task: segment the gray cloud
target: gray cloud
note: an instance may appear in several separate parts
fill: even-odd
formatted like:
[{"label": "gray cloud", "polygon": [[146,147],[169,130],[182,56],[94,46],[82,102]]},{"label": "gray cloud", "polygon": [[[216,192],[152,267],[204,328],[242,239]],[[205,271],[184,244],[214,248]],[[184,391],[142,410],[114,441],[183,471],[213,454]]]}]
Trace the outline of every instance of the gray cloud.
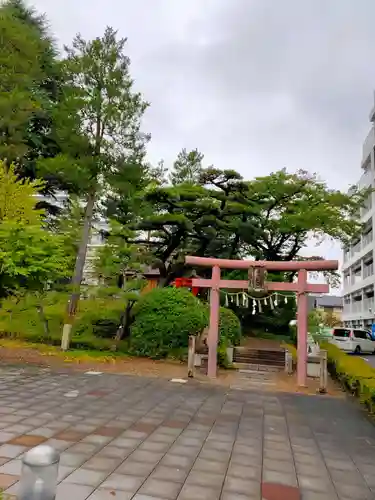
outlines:
[{"label": "gray cloud", "polygon": [[301,167],[317,171],[332,184],[342,186],[357,179],[361,143],[368,127],[367,117],[372,101],[372,89],[375,85],[375,67],[372,63],[375,34],[372,23],[375,13],[375,5],[372,0],[285,0],[281,3],[274,0],[178,0],[142,0],[78,1],[36,0],[35,6],[46,13],[60,42],[68,43],[78,30],[86,37],[99,35],[107,24],[115,26],[121,34],[129,38],[129,53],[133,61],[133,72],[138,84],[152,104],[145,123],[150,128],[154,138],[150,153],[153,159],[163,156],[170,160],[184,146],[201,148],[209,161],[220,167],[235,167],[248,177],[285,166],[294,169]]},{"label": "gray cloud", "polygon": [[206,160],[220,168],[236,168],[246,177],[265,174],[282,167],[292,170],[300,168],[318,172],[331,186],[343,188],[360,177],[361,146],[369,128],[368,115],[372,103],[375,84],[375,32],[373,25],[375,2],[371,0],[166,0],[64,0],[34,0],[34,6],[46,13],[60,43],[69,43],[78,30],[86,37],[100,36],[107,24],[118,28],[121,35],[129,37],[128,50],[133,62],[133,74],[139,87],[152,104],[145,120],[145,129],[151,132],[150,158],[155,161],[161,158],[171,161],[182,147],[202,149],[206,156]]}]

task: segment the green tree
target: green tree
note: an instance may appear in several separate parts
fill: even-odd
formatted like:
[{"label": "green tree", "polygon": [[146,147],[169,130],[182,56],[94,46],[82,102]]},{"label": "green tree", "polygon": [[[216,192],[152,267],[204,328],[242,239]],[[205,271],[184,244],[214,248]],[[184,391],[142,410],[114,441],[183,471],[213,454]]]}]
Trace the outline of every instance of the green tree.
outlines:
[{"label": "green tree", "polygon": [[[239,234],[245,223],[250,227],[255,214],[253,204],[248,201],[244,204],[237,199],[242,187],[241,177],[235,172],[229,170],[221,172],[210,169],[201,173],[200,184],[185,183],[173,186],[155,186],[144,193],[144,201],[148,203],[150,210],[143,213],[140,222],[134,223],[134,229],[141,231],[136,243],[149,252],[150,260],[153,266],[159,269],[161,277],[159,282],[161,287],[167,285],[177,277],[184,275],[186,271],[184,261],[185,255],[190,254],[201,256],[214,256],[226,258],[239,258],[243,255]],[[143,231],[147,232],[147,238],[143,237]]]},{"label": "green tree", "polygon": [[35,87],[35,82],[42,79],[42,72],[38,59],[44,49],[44,45],[38,37],[34,29],[28,26],[14,16],[11,11],[0,11],[0,29],[2,41],[0,46],[0,157],[10,162],[24,158],[29,153],[26,138],[27,128],[34,113],[41,107],[42,97]]},{"label": "green tree", "polygon": [[[184,258],[186,254],[232,258],[252,257],[258,260],[286,260],[305,259],[299,254],[312,237],[320,239],[328,237],[345,243],[360,231],[361,225],[356,216],[366,193],[356,190],[345,193],[330,189],[314,175],[302,171],[295,174],[289,174],[284,170],[246,182],[237,172],[230,170],[222,171],[211,167],[201,172],[199,186],[186,183],[170,186],[154,186],[145,193],[144,198],[151,208],[135,226],[140,230],[149,232],[148,238],[138,237],[138,244],[148,249],[154,266],[160,270],[162,286],[168,284],[176,277],[185,274]],[[291,280],[294,275],[283,273],[273,279]],[[337,275],[328,275],[332,282],[337,284]]]},{"label": "green tree", "polygon": [[40,224],[41,218],[44,213],[40,210],[36,210],[37,200],[37,195],[43,186],[43,182],[37,180],[29,181],[28,179],[20,180],[15,173],[15,169],[13,163],[7,168],[4,162],[0,161],[0,222],[7,221],[12,221],[17,223],[30,224]]},{"label": "green tree", "polygon": [[112,220],[110,226],[109,234],[106,243],[99,249],[96,264],[96,271],[101,281],[110,286],[117,287],[122,280],[118,278],[124,276],[125,271],[132,271],[136,274],[141,268],[139,254],[139,250],[136,246],[129,243],[128,240],[131,235],[130,231],[116,221]]},{"label": "green tree", "polygon": [[204,157],[205,156],[196,149],[189,152],[184,148],[178,155],[176,160],[174,163],[170,176],[171,183],[174,185],[182,184],[186,183],[191,184],[199,184],[201,174],[203,170],[202,162]]},{"label": "green tree", "polygon": [[82,233],[72,280],[73,290],[69,303],[67,318],[64,326],[62,344],[63,350],[68,348],[71,329],[79,298],[79,290],[82,279],[88,243],[95,210],[108,192],[112,195],[117,191],[125,194],[128,186],[142,175],[145,144],[149,137],[140,131],[141,119],[148,105],[143,99],[140,93],[134,92],[134,84],[129,71],[130,60],[124,53],[126,39],[117,39],[117,33],[111,28],[107,28],[102,38],[86,41],[78,35],[74,40],[72,48],[66,48],[67,56],[63,63],[65,82],[62,101],[58,114],[59,120],[57,134],[63,153],[52,160],[43,163],[44,169],[65,180],[66,184],[76,191],[85,202],[85,212]]},{"label": "green tree", "polygon": [[123,337],[128,335],[130,326],[133,320],[133,308],[139,299],[141,290],[147,283],[143,277],[141,271],[141,258],[138,248],[128,242],[130,234],[129,230],[117,222],[112,220],[110,229],[106,244],[100,248],[96,265],[96,271],[104,288],[100,292],[109,295],[120,296],[124,304],[124,308],[121,318],[120,324],[115,336],[115,346]]},{"label": "green tree", "polygon": [[0,292],[2,296],[14,293],[34,292],[41,294],[56,281],[66,277],[68,273],[68,262],[61,239],[57,236],[50,233],[38,225],[30,225],[24,222],[18,222],[10,220],[6,220],[0,223]]},{"label": "green tree", "polygon": [[249,250],[254,257],[267,260],[293,260],[299,257],[299,253],[306,245],[309,239],[313,237],[321,240],[327,237],[337,240],[344,244],[351,240],[361,229],[361,224],[358,219],[357,214],[364,201],[367,191],[360,191],[354,188],[347,193],[331,189],[315,175],[301,170],[294,174],[290,174],[284,169],[266,176],[256,178],[248,183],[246,198],[257,204],[260,208],[258,230],[256,239],[248,230],[242,233],[243,242],[249,245]]},{"label": "green tree", "polygon": [[146,187],[150,189],[154,187],[166,185],[168,176],[168,169],[165,165],[164,160],[160,160],[155,167],[150,165],[147,170],[145,179],[147,183]]},{"label": "green tree", "polygon": [[[17,174],[23,177],[34,179],[38,176],[37,161],[40,157],[50,157],[58,153],[58,147],[53,138],[53,110],[58,99],[61,79],[55,46],[49,32],[45,17],[38,14],[32,8],[28,8],[22,0],[8,0],[0,6],[0,27],[2,39],[0,50],[0,156],[10,162],[15,161],[17,165]],[[56,179],[47,178],[44,187],[45,192],[56,187]]]},{"label": "green tree", "polygon": [[37,196],[44,183],[37,181],[19,180],[15,174],[13,164],[8,168],[0,160],[0,295],[2,296],[27,290],[41,293],[56,280],[66,276],[67,270],[67,258],[61,238],[52,234],[43,227],[42,222],[43,211],[36,210]]}]

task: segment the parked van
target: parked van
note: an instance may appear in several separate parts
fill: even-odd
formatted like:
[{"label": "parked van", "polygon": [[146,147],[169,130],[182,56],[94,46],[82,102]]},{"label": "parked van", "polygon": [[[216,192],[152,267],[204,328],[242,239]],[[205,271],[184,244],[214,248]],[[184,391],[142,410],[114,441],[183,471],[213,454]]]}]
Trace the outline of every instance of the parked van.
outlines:
[{"label": "parked van", "polygon": [[329,341],[338,347],[345,352],[358,354],[363,353],[375,353],[375,342],[372,337],[369,331],[362,329],[353,329],[341,327],[339,328],[334,328],[332,331],[332,339]]}]

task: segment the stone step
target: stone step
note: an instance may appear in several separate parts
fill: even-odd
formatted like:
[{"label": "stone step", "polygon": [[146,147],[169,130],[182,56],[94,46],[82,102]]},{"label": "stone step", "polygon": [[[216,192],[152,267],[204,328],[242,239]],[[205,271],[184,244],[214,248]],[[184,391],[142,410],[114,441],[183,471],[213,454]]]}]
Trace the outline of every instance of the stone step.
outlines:
[{"label": "stone step", "polygon": [[234,368],[239,370],[239,372],[244,373],[249,373],[270,372],[278,372],[283,370],[285,366],[276,366],[260,364],[246,363],[236,363],[238,362],[232,364]]},{"label": "stone step", "polygon": [[285,353],[277,354],[277,355],[269,353],[264,353],[260,355],[256,353],[249,353],[241,352],[239,353],[235,351],[233,355],[237,358],[259,359],[275,359],[273,360],[285,359]]},{"label": "stone step", "polygon": [[277,359],[278,358],[274,358],[276,359],[268,358],[248,357],[246,356],[236,356],[233,358],[234,362],[256,363],[257,364],[261,363],[266,364],[271,364],[284,365],[285,363],[285,358]]},{"label": "stone step", "polygon": [[252,349],[234,348],[234,354],[237,355],[244,355],[260,357],[280,357],[285,356],[285,350],[268,350]]},{"label": "stone step", "polygon": [[234,353],[233,360],[234,363],[238,363],[275,366],[280,367],[285,366],[285,352],[280,352],[276,354],[272,353],[263,352],[262,354],[255,353],[241,352],[239,353],[235,351]]},{"label": "stone step", "polygon": [[280,354],[285,352],[285,349],[281,348],[258,349],[254,349],[253,347],[243,347],[239,346],[234,348],[235,351],[240,352],[259,353],[257,354],[268,353],[273,353]]}]

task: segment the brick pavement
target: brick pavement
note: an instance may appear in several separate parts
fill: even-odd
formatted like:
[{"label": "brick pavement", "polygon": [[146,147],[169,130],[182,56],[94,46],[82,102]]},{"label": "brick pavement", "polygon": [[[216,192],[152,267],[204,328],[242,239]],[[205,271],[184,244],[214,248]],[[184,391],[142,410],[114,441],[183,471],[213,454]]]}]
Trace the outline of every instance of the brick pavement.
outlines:
[{"label": "brick pavement", "polygon": [[197,384],[177,385],[164,380],[118,375],[91,375],[69,372],[51,372],[35,368],[1,368],[0,373],[0,485],[8,494],[16,495],[23,452],[40,443],[47,443],[61,451],[57,500],[115,500],[159,500],[261,500],[291,500],[301,498],[305,500],[358,500],[375,498],[375,429],[357,407],[344,400],[325,397],[236,390]]}]

